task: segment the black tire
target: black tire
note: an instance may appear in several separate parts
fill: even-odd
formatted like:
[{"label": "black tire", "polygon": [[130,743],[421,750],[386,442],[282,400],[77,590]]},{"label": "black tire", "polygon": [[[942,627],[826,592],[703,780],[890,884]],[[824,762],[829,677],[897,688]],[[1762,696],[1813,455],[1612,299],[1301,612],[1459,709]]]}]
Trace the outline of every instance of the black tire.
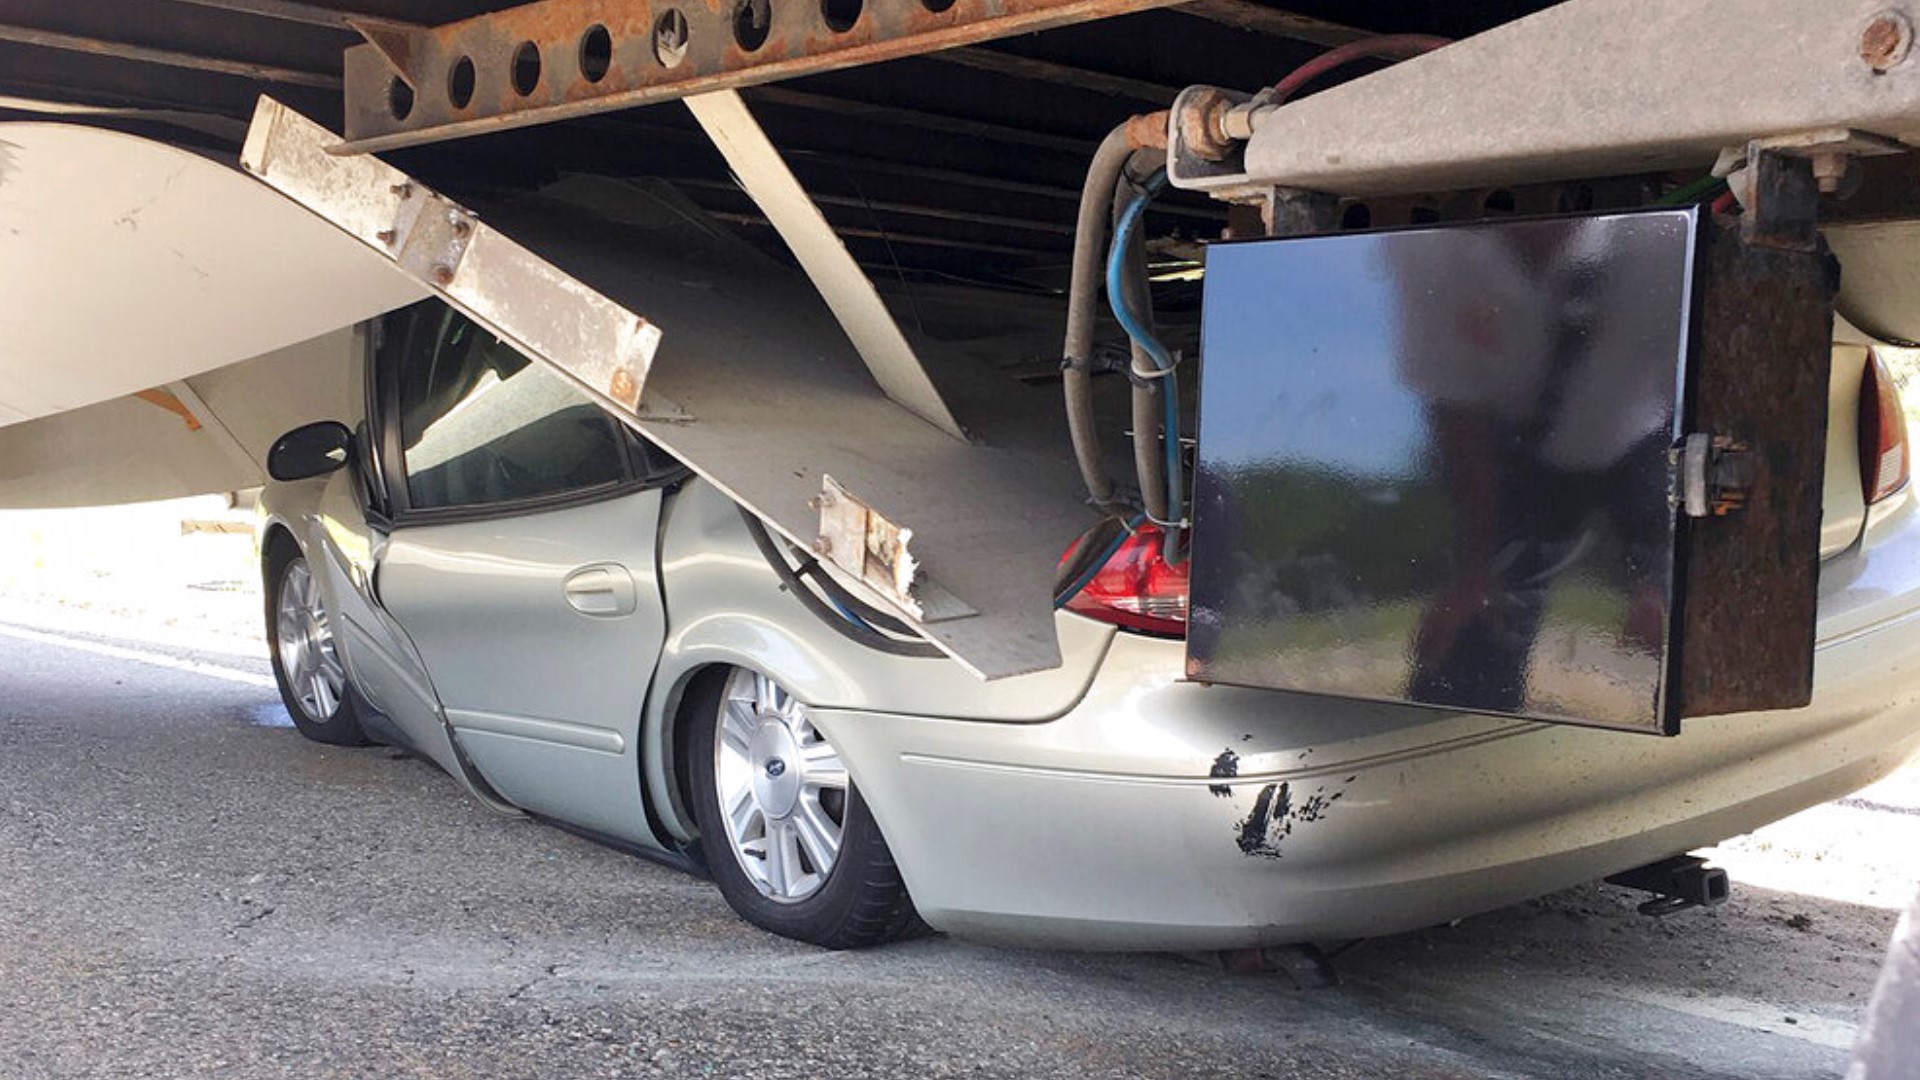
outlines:
[{"label": "black tire", "polygon": [[715,764],[717,742],[730,679],[724,675],[702,679],[691,692],[686,705],[691,711],[685,744],[694,816],[702,837],[701,849],[713,879],[726,901],[744,920],[775,934],[831,949],[865,948],[925,932],[887,845],[859,792],[849,781],[840,814],[841,840],[838,854],[822,883],[803,899],[782,901],[767,896],[749,877],[724,823]]},{"label": "black tire", "polygon": [[317,599],[317,583],[311,582],[311,570],[305,558],[290,541],[281,540],[272,547],[265,568],[266,632],[272,669],[283,703],[300,734],[312,741],[337,746],[364,746],[372,744],[361,726],[362,702],[343,666],[339,672],[340,688],[329,709],[316,709],[303,702],[286,667],[283,655],[279,614],[282,595],[296,575],[305,574]]}]

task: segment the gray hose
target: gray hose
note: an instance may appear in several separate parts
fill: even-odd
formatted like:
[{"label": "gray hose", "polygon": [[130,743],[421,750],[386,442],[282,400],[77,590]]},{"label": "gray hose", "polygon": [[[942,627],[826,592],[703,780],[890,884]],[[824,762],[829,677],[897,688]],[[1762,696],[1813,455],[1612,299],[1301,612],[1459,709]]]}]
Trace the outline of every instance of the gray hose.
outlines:
[{"label": "gray hose", "polygon": [[[1169,514],[1163,450],[1161,446],[1161,405],[1157,399],[1159,380],[1140,380],[1139,375],[1153,373],[1155,365],[1137,342],[1131,346],[1131,368],[1135,376],[1131,401],[1134,459],[1143,508],[1150,519],[1164,521]],[[1138,315],[1150,331],[1154,328],[1145,245],[1137,235],[1129,249],[1125,289],[1127,306]],[[1165,153],[1155,150],[1142,150],[1132,155],[1116,183],[1112,214],[1116,220],[1136,185],[1133,177],[1148,174],[1164,164]],[[1136,235],[1143,228],[1136,224]]]},{"label": "gray hose", "polygon": [[1115,186],[1134,148],[1125,123],[1113,129],[1102,141],[1091,162],[1082,189],[1076,227],[1068,301],[1068,312],[1064,351],[1063,388],[1069,431],[1081,472],[1093,503],[1104,512],[1117,512],[1113,484],[1105,467],[1095,421],[1091,377],[1093,335]]}]

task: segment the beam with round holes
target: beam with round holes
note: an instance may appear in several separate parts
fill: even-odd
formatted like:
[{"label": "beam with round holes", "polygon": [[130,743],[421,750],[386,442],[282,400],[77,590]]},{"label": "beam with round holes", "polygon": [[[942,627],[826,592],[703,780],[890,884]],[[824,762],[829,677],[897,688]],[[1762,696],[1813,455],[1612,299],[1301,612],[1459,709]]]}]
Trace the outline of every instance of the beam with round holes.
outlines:
[{"label": "beam with round holes", "polygon": [[376,21],[357,26],[369,42],[348,50],[345,59],[346,140],[335,152],[369,152],[422,144],[932,52],[1012,35],[1170,5],[1178,0],[545,0],[430,29]]}]

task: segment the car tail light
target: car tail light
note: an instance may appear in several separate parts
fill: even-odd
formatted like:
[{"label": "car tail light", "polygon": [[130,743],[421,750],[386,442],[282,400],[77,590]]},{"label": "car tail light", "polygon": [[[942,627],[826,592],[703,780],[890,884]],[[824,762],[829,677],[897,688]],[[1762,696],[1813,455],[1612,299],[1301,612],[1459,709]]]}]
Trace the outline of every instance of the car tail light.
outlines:
[{"label": "car tail light", "polygon": [[[1062,605],[1068,610],[1130,630],[1166,636],[1184,636],[1188,611],[1189,576],[1187,563],[1170,564],[1163,555],[1164,531],[1148,523],[1123,534],[1083,583]],[[1063,559],[1063,565],[1079,552],[1078,544]]]},{"label": "car tail light", "polygon": [[1859,410],[1859,444],[1865,500],[1870,505],[1899,492],[1909,481],[1910,467],[1906,421],[1897,386],[1883,359],[1876,350],[1871,351],[1862,386]]}]

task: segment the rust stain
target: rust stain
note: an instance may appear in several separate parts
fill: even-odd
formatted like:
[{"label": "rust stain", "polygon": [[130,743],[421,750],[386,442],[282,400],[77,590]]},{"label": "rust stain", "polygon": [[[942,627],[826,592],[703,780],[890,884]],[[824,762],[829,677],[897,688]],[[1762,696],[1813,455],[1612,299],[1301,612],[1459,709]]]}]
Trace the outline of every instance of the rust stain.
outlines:
[{"label": "rust stain", "polygon": [[630,367],[622,367],[615,370],[609,381],[608,394],[615,400],[630,409],[637,407],[638,385]]},{"label": "rust stain", "polygon": [[171,392],[164,389],[155,388],[137,392],[132,396],[180,416],[190,431],[202,430],[202,424],[193,411]]},{"label": "rust stain", "polygon": [[1898,12],[1889,11],[1879,15],[1869,22],[1861,37],[1859,51],[1861,57],[1876,73],[1884,73],[1902,62],[1906,57],[1911,45],[1913,31],[1910,23]]}]

